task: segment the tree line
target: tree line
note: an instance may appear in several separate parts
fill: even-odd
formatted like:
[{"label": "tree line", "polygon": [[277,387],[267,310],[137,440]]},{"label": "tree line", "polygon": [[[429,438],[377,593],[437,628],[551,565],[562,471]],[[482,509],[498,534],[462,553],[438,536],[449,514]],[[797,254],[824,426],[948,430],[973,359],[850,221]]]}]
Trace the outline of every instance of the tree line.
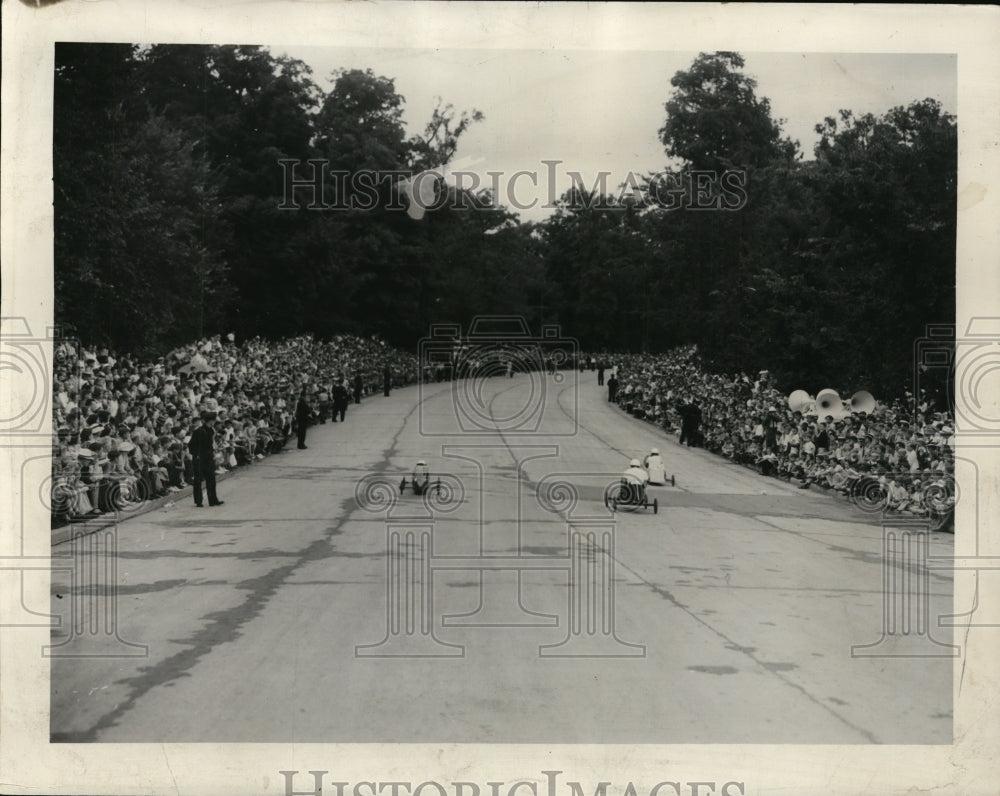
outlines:
[{"label": "tree line", "polygon": [[[319,89],[307,64],[260,47],[59,43],[56,48],[54,146],[56,321],[86,340],[149,356],[217,331],[277,338],[309,331],[321,338],[340,333],[376,334],[411,351],[433,322],[467,323],[478,314],[521,314],[534,329],[556,322],[588,352],[660,351],[695,342],[707,363],[724,372],[770,370],[782,386],[818,388],[831,385],[895,396],[912,381],[914,344],[927,324],[954,322],[957,135],[955,119],[929,98],[873,115],[838,112],[818,123],[819,141],[809,161],[785,135],[738,53],[706,53],[670,79],[659,136],[669,165],[627,190],[598,195],[578,185],[561,196],[550,219],[524,223],[485,189],[455,195],[418,221],[389,207],[393,200],[379,184],[374,205],[329,211],[287,210],[285,161],[322,160],[331,171],[416,172],[448,164],[463,133],[483,115],[439,103],[419,135],[406,136],[404,100],[390,79],[366,70],[339,70],[329,91]],[[684,198],[719,208],[709,211],[686,208]]]}]

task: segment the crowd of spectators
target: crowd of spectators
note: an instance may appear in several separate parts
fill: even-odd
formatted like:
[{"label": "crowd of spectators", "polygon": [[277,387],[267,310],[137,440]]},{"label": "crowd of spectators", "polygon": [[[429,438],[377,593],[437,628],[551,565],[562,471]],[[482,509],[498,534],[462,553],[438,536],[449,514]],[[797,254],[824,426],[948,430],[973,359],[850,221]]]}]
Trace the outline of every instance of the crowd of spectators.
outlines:
[{"label": "crowd of spectators", "polygon": [[661,355],[632,355],[597,358],[616,377],[615,401],[630,414],[661,426],[669,433],[678,433],[687,445],[697,445],[769,476],[781,477],[804,489],[814,485],[870,501],[875,494],[889,510],[917,515],[948,513],[953,504],[954,425],[951,413],[939,410],[922,396],[916,409],[897,402],[877,402],[872,412],[855,412],[839,418],[791,410],[787,395],[777,389],[766,370],[754,377],[743,374],[731,376],[710,373],[701,363],[696,347],[689,346]]},{"label": "crowd of spectators", "polygon": [[180,491],[192,483],[193,471],[188,445],[195,417],[207,416],[215,428],[215,462],[218,475],[250,464],[282,449],[296,429],[295,405],[304,387],[313,411],[309,422],[325,422],[333,413],[333,397],[347,388],[357,399],[395,385],[412,384],[417,377],[417,360],[375,339],[343,335],[327,342],[304,336],[278,341],[251,339],[237,345],[231,336],[200,340],[149,362],[103,349],[83,349],[69,342],[57,343],[54,351],[52,516],[54,525],[126,509],[143,501]]},{"label": "crowd of spectators", "polygon": [[[313,412],[309,422],[344,419],[344,406],[337,397],[350,393],[357,399],[394,386],[441,379],[441,373],[419,369],[417,359],[376,339],[343,335],[326,342],[305,336],[273,342],[255,338],[236,345],[231,336],[195,341],[149,363],[104,349],[86,350],[67,342],[56,344],[53,402],[53,459],[52,514],[54,525],[115,511],[183,489],[193,482],[192,460],[187,445],[195,418],[208,413],[215,428],[215,462],[218,475],[248,465],[280,450],[296,431],[295,405],[304,387]],[[693,345],[658,355],[581,355],[575,364],[609,374],[609,396],[625,410],[716,454],[805,488],[815,485],[847,494],[876,491],[891,510],[919,514],[950,508],[954,465],[954,425],[950,414],[922,401],[917,409],[880,401],[871,413],[857,412],[838,419],[793,410],[767,374],[730,376],[708,372]]]}]

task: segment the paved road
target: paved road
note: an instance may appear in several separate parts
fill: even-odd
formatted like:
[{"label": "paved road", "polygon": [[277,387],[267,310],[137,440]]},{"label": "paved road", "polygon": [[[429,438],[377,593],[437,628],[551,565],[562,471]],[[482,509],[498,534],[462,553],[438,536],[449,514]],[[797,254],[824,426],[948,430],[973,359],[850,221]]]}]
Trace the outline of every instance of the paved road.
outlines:
[{"label": "paved road", "polygon": [[[910,562],[883,554],[883,530],[842,500],[791,488],[699,450],[688,449],[608,404],[592,373],[541,380],[530,376],[398,390],[351,407],[346,422],[310,429],[307,451],[287,450],[224,481],[221,508],[172,505],[126,521],[117,528],[115,571],[79,546],[79,579],[53,573],[53,611],[69,621],[71,610],[84,610],[99,636],[55,632],[57,650],[96,649],[107,656],[53,659],[51,736],[57,741],[696,743],[951,743],[953,659],[936,656],[952,638],[935,620],[951,610],[952,576],[915,566],[921,555],[949,555],[953,537],[934,534],[926,550],[899,536]],[[603,487],[655,444],[678,484],[651,489],[660,510],[610,515],[603,506]],[[378,503],[421,456],[443,480],[442,499],[429,503],[408,494],[389,507]],[[901,622],[906,610],[913,621],[931,620],[930,636],[917,624],[883,636],[883,619]],[[102,598],[103,573],[118,584],[116,601]],[[852,655],[852,646],[874,644],[868,651],[906,657]],[[924,587],[927,603],[910,598]],[[117,614],[94,613],[112,604]]]}]

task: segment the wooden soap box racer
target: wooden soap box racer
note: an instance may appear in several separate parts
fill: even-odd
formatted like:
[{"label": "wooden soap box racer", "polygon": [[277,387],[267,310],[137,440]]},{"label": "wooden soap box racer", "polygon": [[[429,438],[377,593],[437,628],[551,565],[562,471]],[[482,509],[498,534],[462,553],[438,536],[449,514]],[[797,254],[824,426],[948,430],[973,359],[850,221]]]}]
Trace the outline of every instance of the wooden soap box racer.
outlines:
[{"label": "wooden soap box racer", "polygon": [[436,494],[440,494],[441,490],[441,484],[440,479],[431,482],[427,466],[425,460],[418,461],[410,478],[405,477],[401,480],[399,488],[401,495],[404,494],[407,488],[411,489],[414,495],[422,495],[426,493],[431,489],[435,490]]},{"label": "wooden soap box racer", "polygon": [[[658,450],[654,447],[641,464],[638,459],[632,459],[627,469],[618,483],[610,485],[605,492],[605,505],[614,512],[621,510],[630,512],[652,507],[654,514],[658,513],[658,500],[654,498],[650,501],[647,494],[647,484],[658,486],[667,484],[667,477]],[[671,486],[676,486],[675,476],[671,475],[668,480]]]}]

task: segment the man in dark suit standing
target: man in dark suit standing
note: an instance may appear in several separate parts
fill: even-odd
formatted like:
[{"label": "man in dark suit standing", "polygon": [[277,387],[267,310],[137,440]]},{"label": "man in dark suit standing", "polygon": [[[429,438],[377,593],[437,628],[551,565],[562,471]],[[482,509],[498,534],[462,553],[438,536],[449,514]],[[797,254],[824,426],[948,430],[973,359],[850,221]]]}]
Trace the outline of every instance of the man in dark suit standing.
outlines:
[{"label": "man in dark suit standing", "polygon": [[392,384],[392,374],[389,365],[385,364],[383,372],[384,392],[384,397],[389,397]]},{"label": "man in dark suit standing", "polygon": [[619,384],[615,374],[613,373],[607,382],[608,390],[608,401],[614,403],[617,399],[617,392]]},{"label": "man in dark suit standing", "polygon": [[224,501],[219,500],[216,493],[215,459],[214,442],[214,430],[210,421],[214,419],[214,413],[204,411],[199,418],[195,420],[195,427],[187,444],[192,457],[194,500],[196,507],[203,507],[202,479],[205,483],[209,505],[214,506],[223,505]]},{"label": "man in dark suit standing", "polygon": [[311,416],[311,409],[306,400],[306,389],[304,386],[300,393],[296,407],[295,415],[298,441],[297,447],[301,450],[308,449],[305,443],[308,424]]},{"label": "man in dark suit standing", "polygon": [[353,395],[355,404],[360,404],[364,386],[363,379],[360,372],[355,374],[353,385]]},{"label": "man in dark suit standing", "polygon": [[700,425],[702,421],[702,413],[699,404],[695,399],[687,403],[678,405],[676,409],[681,418],[681,430],[679,444],[685,444],[689,446],[700,446],[701,442]]},{"label": "man in dark suit standing", "polygon": [[345,422],[345,416],[350,400],[350,395],[348,389],[348,383],[345,377],[339,377],[333,388],[333,394],[334,418],[339,417],[341,423]]}]

